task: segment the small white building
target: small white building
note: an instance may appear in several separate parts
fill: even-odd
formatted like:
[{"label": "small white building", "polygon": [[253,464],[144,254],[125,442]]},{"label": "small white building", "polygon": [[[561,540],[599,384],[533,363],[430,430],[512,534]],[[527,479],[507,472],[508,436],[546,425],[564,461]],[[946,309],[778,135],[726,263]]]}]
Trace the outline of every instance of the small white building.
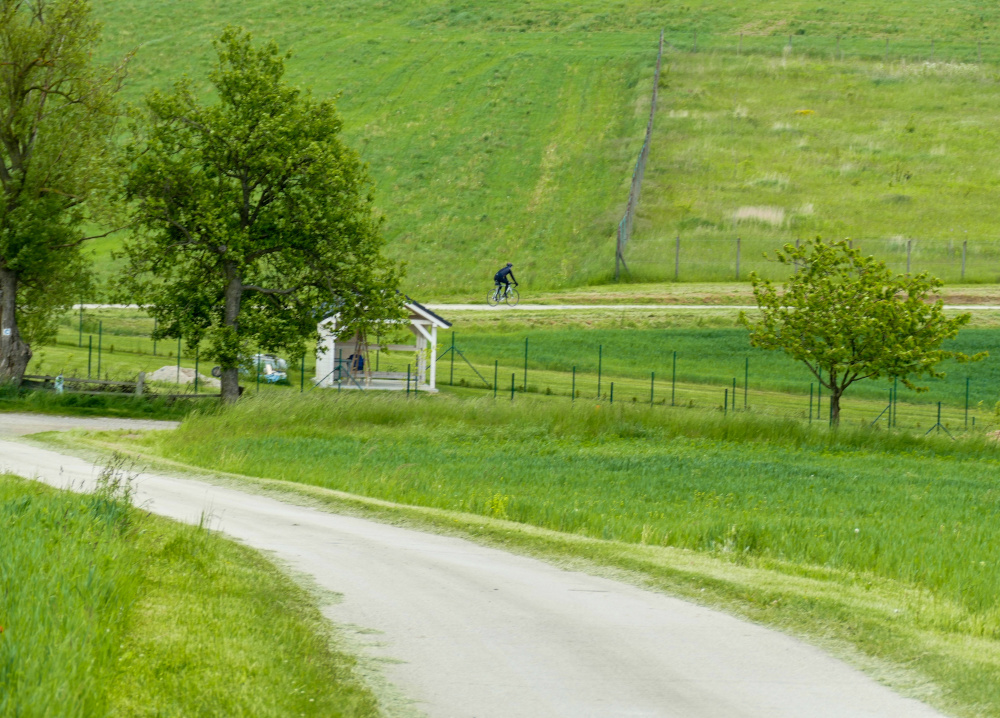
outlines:
[{"label": "small white building", "polygon": [[[318,325],[320,340],[316,356],[316,375],[314,382],[316,386],[360,389],[406,390],[407,372],[373,371],[368,359],[368,345],[356,334],[349,338],[336,339],[338,315],[333,315],[322,320]],[[388,351],[413,353],[414,370],[410,379],[415,390],[436,392],[437,329],[447,329],[453,325],[417,302],[407,297],[404,306],[409,314],[408,323],[415,340],[414,344],[391,344],[386,347]],[[367,358],[364,370],[358,369],[353,358],[359,356]]]}]

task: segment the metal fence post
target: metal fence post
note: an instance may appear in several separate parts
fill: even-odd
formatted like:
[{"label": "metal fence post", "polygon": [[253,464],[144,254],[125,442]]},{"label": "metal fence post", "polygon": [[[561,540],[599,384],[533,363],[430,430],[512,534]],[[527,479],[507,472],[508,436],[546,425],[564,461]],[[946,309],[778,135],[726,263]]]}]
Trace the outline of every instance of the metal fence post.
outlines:
[{"label": "metal fence post", "polygon": [[728,413],[729,395],[729,390],[728,388],[724,390],[724,405],[723,407],[725,416]]},{"label": "metal fence post", "polygon": [[511,378],[511,400],[512,402],[514,398],[515,388],[515,373],[512,373]]},{"label": "metal fence post", "polygon": [[411,364],[407,365],[406,389],[406,397],[409,398],[410,390],[410,382],[411,368]]},{"label": "metal fence post", "polygon": [[98,350],[97,373],[97,377],[99,380],[101,375],[102,357],[102,341],[103,323],[101,320],[99,323],[99,333]]},{"label": "metal fence post", "polygon": [[610,384],[610,404],[613,404],[614,400],[614,384],[613,380]]},{"label": "metal fence post", "polygon": [[735,413],[736,410],[737,381],[734,376],[733,380],[732,391],[732,408]]},{"label": "metal fence post", "polygon": [[92,351],[93,347],[92,344],[92,335],[88,335],[88,352],[87,375],[88,379],[91,378],[92,356]]}]

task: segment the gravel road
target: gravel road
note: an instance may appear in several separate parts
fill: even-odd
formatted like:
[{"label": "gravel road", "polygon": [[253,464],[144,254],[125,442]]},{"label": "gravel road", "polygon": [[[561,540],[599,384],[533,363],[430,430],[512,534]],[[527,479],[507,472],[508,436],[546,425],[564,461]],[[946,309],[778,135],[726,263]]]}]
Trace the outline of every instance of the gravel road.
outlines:
[{"label": "gravel road", "polygon": [[[385,677],[430,718],[802,718],[926,718],[940,715],[918,702],[900,697],[843,663],[790,637],[670,597],[449,537],[433,535],[295,505],[190,479],[144,472],[138,479],[137,501],[157,513],[190,523],[209,513],[212,526],[306,574],[322,588],[342,594],[343,600],[324,609],[331,621],[372,631],[366,652],[385,661]],[[14,441],[0,439],[0,469],[60,486],[89,487],[97,471],[90,462]],[[21,433],[32,419],[0,415],[0,433]],[[104,420],[121,428],[149,428],[129,421]],[[54,428],[60,420],[39,416],[37,425]],[[80,422],[65,419],[64,427]]]}]

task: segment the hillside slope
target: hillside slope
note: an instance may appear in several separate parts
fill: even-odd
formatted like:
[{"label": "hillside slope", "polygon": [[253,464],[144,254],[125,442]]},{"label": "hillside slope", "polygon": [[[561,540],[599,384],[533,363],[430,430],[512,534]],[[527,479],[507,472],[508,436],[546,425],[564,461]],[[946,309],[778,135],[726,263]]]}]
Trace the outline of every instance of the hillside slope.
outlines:
[{"label": "hillside slope", "polygon": [[[623,210],[631,169],[643,135],[658,30],[663,27],[677,52],[694,33],[722,37],[846,36],[873,39],[937,38],[939,42],[991,41],[996,35],[1000,9],[971,2],[941,3],[867,1],[830,6],[817,0],[723,4],[702,0],[667,6],[647,0],[618,2],[534,0],[497,4],[479,0],[443,3],[342,0],[283,3],[276,0],[177,0],[168,4],[151,0],[94,0],[105,27],[105,51],[108,58],[138,47],[126,93],[133,102],[151,87],[164,87],[184,72],[201,79],[212,56],[210,41],[226,24],[241,24],[295,52],[288,66],[292,79],[322,97],[338,94],[347,138],[371,165],[392,255],[408,262],[407,290],[421,296],[477,291],[502,261],[514,261],[520,278],[538,288],[578,285],[608,277],[615,223]],[[112,239],[93,245],[106,274]],[[675,220],[670,210],[645,215],[665,227]],[[671,155],[657,151],[662,168],[671,169]]]},{"label": "hillside slope", "polygon": [[913,272],[927,270],[951,282],[962,279],[962,256],[965,243],[965,281],[998,281],[1000,258],[1000,223],[995,208],[1000,182],[995,160],[1000,139],[1000,85],[997,65],[947,61],[939,44],[937,60],[890,56],[889,61],[805,57],[797,51],[738,57],[735,52],[711,54],[669,53],[636,236],[628,254],[634,272],[649,277],[673,277],[677,237],[681,243],[678,277],[689,280],[732,279],[735,275],[735,236],[743,238],[743,270],[776,271],[760,260],[762,252],[807,237],[851,238],[855,245],[887,260],[899,271],[906,271],[908,254]]}]

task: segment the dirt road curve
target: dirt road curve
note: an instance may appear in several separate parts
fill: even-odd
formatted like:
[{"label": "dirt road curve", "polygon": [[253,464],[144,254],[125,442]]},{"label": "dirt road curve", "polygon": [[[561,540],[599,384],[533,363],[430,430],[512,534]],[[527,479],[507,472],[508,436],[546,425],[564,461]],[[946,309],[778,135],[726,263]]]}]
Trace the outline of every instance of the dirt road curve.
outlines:
[{"label": "dirt road curve", "polygon": [[[899,697],[846,665],[788,637],[685,602],[467,542],[305,508],[192,480],[145,473],[139,480],[138,500],[157,513],[191,523],[210,512],[213,526],[313,577],[320,587],[343,594],[343,601],[325,609],[331,621],[376,630],[369,651],[394,661],[386,663],[385,676],[431,718],[785,718],[925,718],[939,714],[914,701]],[[96,472],[90,462],[0,438],[0,468],[60,486],[88,486]],[[0,414],[0,431],[16,421]]]}]

